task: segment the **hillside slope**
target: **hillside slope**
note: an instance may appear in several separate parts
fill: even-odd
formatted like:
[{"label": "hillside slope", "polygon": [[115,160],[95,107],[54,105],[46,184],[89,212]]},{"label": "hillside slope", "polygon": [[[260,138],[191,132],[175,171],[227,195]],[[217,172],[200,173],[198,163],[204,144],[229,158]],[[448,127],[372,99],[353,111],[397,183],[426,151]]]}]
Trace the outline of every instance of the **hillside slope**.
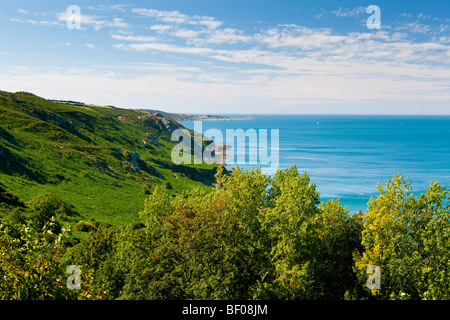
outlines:
[{"label": "hillside slope", "polygon": [[177,143],[170,140],[172,130],[183,127],[174,120],[137,110],[88,105],[83,103],[67,101],[50,101],[26,92],[11,93],[0,91],[0,186],[16,195],[21,201],[26,202],[40,194],[52,192],[73,205],[80,219],[106,222],[120,225],[139,223],[138,213],[143,209],[145,199],[157,184],[162,184],[175,193],[195,187],[208,189],[213,182],[217,166],[204,164],[193,166],[174,165],[170,159],[172,147]]}]

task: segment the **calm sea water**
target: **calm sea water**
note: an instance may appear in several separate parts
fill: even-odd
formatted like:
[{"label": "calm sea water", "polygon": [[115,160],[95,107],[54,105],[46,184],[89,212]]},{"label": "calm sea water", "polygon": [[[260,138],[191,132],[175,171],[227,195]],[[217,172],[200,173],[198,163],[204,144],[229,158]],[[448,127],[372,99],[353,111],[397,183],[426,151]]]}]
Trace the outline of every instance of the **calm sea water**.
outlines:
[{"label": "calm sea water", "polygon": [[[307,172],[321,194],[321,200],[340,197],[342,205],[347,205],[352,213],[360,209],[367,213],[367,203],[371,196],[377,197],[376,186],[378,182],[384,183],[397,173],[408,176],[414,193],[424,192],[432,180],[439,181],[442,185],[450,186],[450,116],[385,116],[363,115],[257,115],[262,120],[222,121],[218,120],[202,122],[203,133],[210,128],[220,129],[226,138],[226,129],[256,129],[279,129],[279,168],[286,168],[295,164],[299,170]],[[194,122],[180,122],[187,128],[194,129]],[[239,165],[245,170],[259,165]],[[270,174],[274,171],[262,166],[263,171]]]}]

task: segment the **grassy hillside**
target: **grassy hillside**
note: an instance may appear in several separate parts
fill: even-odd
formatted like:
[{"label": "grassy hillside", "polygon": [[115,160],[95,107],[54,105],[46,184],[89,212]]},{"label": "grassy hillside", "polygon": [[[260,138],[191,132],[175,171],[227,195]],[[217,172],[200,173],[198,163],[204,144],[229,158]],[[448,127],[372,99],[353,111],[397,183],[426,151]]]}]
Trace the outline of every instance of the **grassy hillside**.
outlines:
[{"label": "grassy hillside", "polygon": [[[27,202],[39,195],[47,193],[54,193],[73,205],[76,213],[70,221],[74,223],[79,220],[95,222],[105,222],[120,225],[140,223],[138,213],[143,210],[145,200],[157,184],[164,184],[173,194],[195,187],[209,189],[213,181],[217,166],[213,165],[188,166],[174,165],[170,159],[172,147],[177,143],[170,140],[173,129],[181,126],[176,121],[141,111],[117,108],[110,106],[97,106],[71,101],[50,101],[26,92],[11,93],[0,91],[0,184],[3,196],[12,201]],[[10,204],[0,201],[0,215],[10,214]]]}]

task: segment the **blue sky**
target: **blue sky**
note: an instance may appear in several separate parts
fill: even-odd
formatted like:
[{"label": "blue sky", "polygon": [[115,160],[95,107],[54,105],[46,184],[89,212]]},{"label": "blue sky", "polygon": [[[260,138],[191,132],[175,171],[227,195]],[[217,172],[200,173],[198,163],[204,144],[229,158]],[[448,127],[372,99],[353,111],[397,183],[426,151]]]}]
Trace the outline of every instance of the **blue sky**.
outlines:
[{"label": "blue sky", "polygon": [[[387,1],[383,0],[363,1],[310,0],[284,1],[245,0],[139,1],[36,1],[6,0],[0,8],[0,89],[10,91],[29,91],[49,99],[67,99],[126,108],[153,108],[173,112],[196,113],[238,113],[242,114],[277,113],[430,114],[450,114],[450,1]],[[377,5],[381,12],[381,29],[369,29],[366,22],[371,15],[366,9],[371,5]],[[70,28],[72,19],[66,8],[74,4],[80,8],[80,28]]]}]

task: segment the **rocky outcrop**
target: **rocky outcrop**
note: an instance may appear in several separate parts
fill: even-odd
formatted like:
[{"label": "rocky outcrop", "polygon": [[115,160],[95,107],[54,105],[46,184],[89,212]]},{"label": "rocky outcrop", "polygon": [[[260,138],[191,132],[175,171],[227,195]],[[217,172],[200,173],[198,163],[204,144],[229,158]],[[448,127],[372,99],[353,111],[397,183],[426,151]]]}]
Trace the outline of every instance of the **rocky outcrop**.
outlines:
[{"label": "rocky outcrop", "polygon": [[164,180],[166,180],[166,179],[156,168],[142,160],[140,157],[139,153],[135,152],[129,153],[131,158],[130,163],[131,167],[135,172],[140,173],[140,169],[147,172],[155,176]]},{"label": "rocky outcrop", "polygon": [[51,112],[48,113],[49,118],[55,121],[56,125],[62,128],[67,129],[75,129],[71,122],[62,117],[55,114]]},{"label": "rocky outcrop", "polygon": [[154,145],[159,145],[158,141],[158,137],[155,136],[150,133],[147,133],[147,137],[148,141]]},{"label": "rocky outcrop", "polygon": [[164,126],[168,132],[172,132],[179,128],[178,127],[174,122],[167,118],[161,118],[161,120]]},{"label": "rocky outcrop", "polygon": [[130,154],[131,159],[130,163],[136,167],[139,167],[140,166],[140,162],[144,162],[140,159],[140,157],[139,153],[135,152],[131,153]]},{"label": "rocky outcrop", "polygon": [[112,167],[100,161],[94,161],[94,163],[100,171],[111,176],[118,176],[118,172]]},{"label": "rocky outcrop", "polygon": [[154,115],[159,118],[167,131],[172,132],[179,128],[178,127],[173,121],[168,118],[164,117],[160,112],[155,112]]}]

